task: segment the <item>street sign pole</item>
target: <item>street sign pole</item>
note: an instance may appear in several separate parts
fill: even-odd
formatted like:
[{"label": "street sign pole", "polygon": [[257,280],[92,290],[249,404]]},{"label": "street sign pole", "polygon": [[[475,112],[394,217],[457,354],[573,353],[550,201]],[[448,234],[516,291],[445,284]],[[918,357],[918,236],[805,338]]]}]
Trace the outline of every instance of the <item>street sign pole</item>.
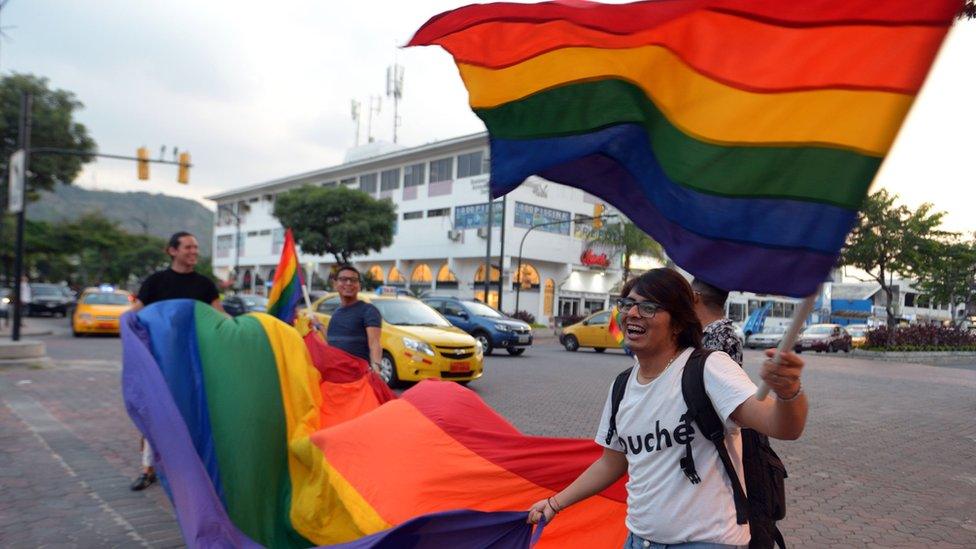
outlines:
[{"label": "street sign pole", "polygon": [[[20,337],[21,319],[23,306],[22,302],[21,281],[23,277],[24,235],[26,204],[24,197],[26,193],[26,183],[30,162],[30,153],[32,94],[24,92],[21,99],[21,116],[19,130],[20,151],[23,155],[21,202],[17,215],[13,290],[14,294],[13,322],[11,335],[13,341],[19,341]],[[15,193],[11,190],[11,199]]]}]

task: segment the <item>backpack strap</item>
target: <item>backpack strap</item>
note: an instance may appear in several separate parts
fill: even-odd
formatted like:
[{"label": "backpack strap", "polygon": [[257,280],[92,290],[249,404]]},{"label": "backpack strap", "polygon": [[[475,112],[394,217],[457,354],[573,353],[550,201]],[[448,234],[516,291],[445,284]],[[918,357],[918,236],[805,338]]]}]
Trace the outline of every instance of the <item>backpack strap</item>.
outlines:
[{"label": "backpack strap", "polygon": [[[748,520],[748,501],[725,444],[725,428],[705,390],[704,381],[704,370],[705,362],[711,351],[702,349],[695,349],[685,366],[682,377],[682,393],[688,409],[688,415],[693,418],[703,436],[713,443],[727,473],[732,489],[738,524],[746,524]],[[686,448],[686,457],[679,462],[686,474],[694,482],[691,473],[697,478],[690,443]]]},{"label": "backpack strap", "polygon": [[622,372],[615,378],[611,394],[611,412],[609,420],[609,426],[605,441],[607,445],[611,445],[613,437],[617,433],[616,422],[616,415],[625,392],[627,382],[634,367],[631,367]]}]

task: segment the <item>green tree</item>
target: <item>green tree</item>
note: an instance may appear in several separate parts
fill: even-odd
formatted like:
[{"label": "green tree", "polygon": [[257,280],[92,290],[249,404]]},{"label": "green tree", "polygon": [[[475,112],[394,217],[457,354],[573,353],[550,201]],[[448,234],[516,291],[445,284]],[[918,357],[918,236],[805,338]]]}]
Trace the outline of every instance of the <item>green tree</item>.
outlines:
[{"label": "green tree", "polygon": [[[31,92],[33,96],[31,148],[52,147],[73,150],[84,153],[95,153],[97,149],[96,143],[89,135],[86,127],[74,120],[75,113],[84,107],[72,92],[50,88],[48,79],[29,74],[14,73],[0,79],[0,171],[6,173],[9,157],[19,147],[18,138],[22,92]],[[80,172],[84,164],[93,160],[92,156],[77,156],[36,154],[31,157],[30,172],[27,183],[27,196],[29,200],[37,200],[40,190],[51,190],[57,182],[70,184]],[[6,178],[3,178],[3,188],[6,189]]]},{"label": "green tree", "polygon": [[976,301],[976,242],[962,240],[954,236],[933,240],[927,244],[927,248],[915,268],[914,275],[918,282],[917,286],[929,299],[931,303],[949,304],[953,321],[957,326],[965,317],[965,313],[957,318],[956,313],[959,304],[970,305]]},{"label": "green tree", "polygon": [[932,212],[932,204],[923,204],[915,211],[903,205],[896,205],[897,195],[889,194],[884,188],[867,197],[858,215],[858,222],[848,237],[846,245],[841,254],[841,264],[861,269],[880,285],[886,297],[885,305],[888,327],[895,327],[895,315],[892,305],[893,293],[889,278],[895,273],[904,276],[915,276],[917,267],[925,264],[936,240],[948,237],[952,234],[938,229],[945,212]]},{"label": "green tree", "polygon": [[362,192],[343,187],[325,188],[307,185],[277,196],[274,208],[274,215],[284,226],[292,229],[295,240],[304,253],[316,255],[332,255],[338,263],[348,263],[353,256],[364,255],[391,245],[393,240],[393,229],[396,219],[395,207],[390,200],[377,200]]},{"label": "green tree", "polygon": [[589,239],[590,244],[601,244],[612,249],[616,253],[622,255],[623,265],[623,281],[630,279],[631,266],[631,260],[633,256],[649,256],[667,264],[667,258],[662,246],[633,223],[625,219],[620,222],[606,224],[600,229],[592,233]]}]

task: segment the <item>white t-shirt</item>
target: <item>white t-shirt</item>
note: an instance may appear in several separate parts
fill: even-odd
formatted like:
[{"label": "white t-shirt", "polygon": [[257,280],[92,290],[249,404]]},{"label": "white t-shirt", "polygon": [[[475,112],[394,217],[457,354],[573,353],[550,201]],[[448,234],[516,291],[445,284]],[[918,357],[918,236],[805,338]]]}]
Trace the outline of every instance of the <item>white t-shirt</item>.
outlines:
[{"label": "white t-shirt", "polygon": [[[657,543],[670,544],[690,542],[706,542],[739,545],[749,544],[749,526],[737,524],[731,485],[714,445],[698,432],[695,423],[681,420],[687,409],[681,391],[681,381],[684,367],[692,352],[689,347],[659,377],[644,385],[637,383],[637,367],[632,371],[616,417],[617,434],[610,445],[606,444],[612,398],[608,395],[595,441],[602,446],[625,453],[628,461],[628,508],[626,525],[634,534]],[[742,368],[723,352],[713,352],[705,362],[704,385],[716,411],[725,423],[727,447],[742,483],[741,435],[738,425],[728,417],[742,403],[755,393],[756,387]],[[697,472],[701,479],[700,484],[692,484],[678,465],[690,440]]]}]

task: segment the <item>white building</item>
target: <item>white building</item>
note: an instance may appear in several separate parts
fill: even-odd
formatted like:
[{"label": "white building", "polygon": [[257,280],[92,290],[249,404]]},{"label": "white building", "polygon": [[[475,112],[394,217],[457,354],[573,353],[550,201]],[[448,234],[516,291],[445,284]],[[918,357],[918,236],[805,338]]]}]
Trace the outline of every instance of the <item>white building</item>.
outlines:
[{"label": "white building", "polygon": [[[275,195],[304,185],[345,186],[362,190],[377,198],[392,199],[398,213],[393,244],[381,251],[353,259],[356,266],[386,284],[401,285],[416,291],[484,299],[484,271],[487,237],[488,142],[485,132],[388,152],[370,145],[378,155],[362,157],[362,150],[350,155],[344,164],[290,176],[210,196],[218,205],[214,234],[214,273],[227,280],[236,266],[242,283],[259,292],[260,280],[269,280],[278,260],[285,232],[272,214]],[[503,201],[498,199],[493,206],[492,280],[498,281],[500,267],[502,296],[494,285],[486,301],[508,312],[515,311],[515,303],[544,323],[554,316],[577,315],[609,307],[609,291],[619,282],[621,274],[612,257],[609,268],[585,265],[586,236],[592,229],[590,221],[578,218],[592,216],[598,199],[581,191],[537,178],[530,178]],[[335,260],[331,257],[300,255],[301,262],[318,277],[326,279]],[[552,221],[566,222],[533,229],[524,242],[521,286],[517,272],[520,243],[530,227]],[[239,246],[235,246],[235,234],[239,234]],[[504,219],[504,242],[501,228]]]}]

